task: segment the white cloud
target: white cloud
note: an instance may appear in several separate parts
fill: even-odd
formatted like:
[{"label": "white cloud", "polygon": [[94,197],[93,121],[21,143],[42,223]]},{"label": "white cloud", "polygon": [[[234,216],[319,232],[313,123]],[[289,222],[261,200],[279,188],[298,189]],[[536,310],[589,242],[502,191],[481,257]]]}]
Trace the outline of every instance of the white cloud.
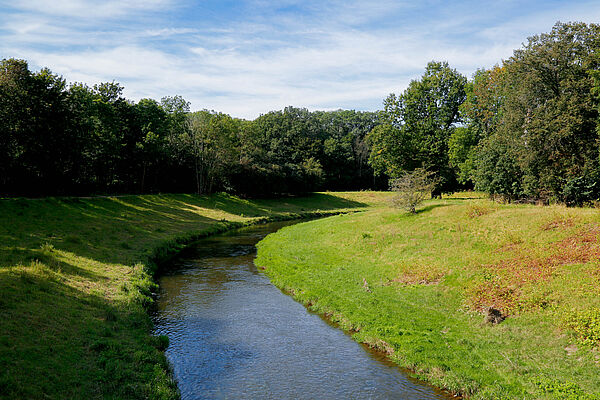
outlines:
[{"label": "white cloud", "polygon": [[171,0],[105,0],[101,1],[91,0],[55,0],[51,1],[43,0],[13,0],[0,2],[5,7],[38,14],[57,16],[72,17],[90,19],[119,17],[134,12],[149,10],[157,10],[171,5]]},{"label": "white cloud", "polygon": [[[309,13],[300,17],[265,14],[274,4],[256,0],[250,6],[258,15],[243,16],[238,20],[215,23],[208,17],[199,21],[174,22],[164,16],[173,4],[168,0],[118,2],[114,1],[100,2],[69,0],[41,9],[45,2],[34,0],[12,6],[22,18],[14,20],[0,16],[6,22],[0,33],[0,53],[27,59],[37,68],[47,66],[68,80],[89,83],[116,80],[125,86],[125,94],[133,99],[179,94],[191,102],[194,109],[208,108],[248,118],[289,105],[304,106],[313,109],[335,109],[342,105],[359,109],[377,109],[387,94],[400,91],[421,74],[427,62],[433,60],[447,60],[451,66],[468,75],[480,67],[489,67],[510,56],[533,28],[535,32],[549,31],[558,14],[584,19],[600,18],[600,11],[588,2],[564,11],[566,7],[495,23],[485,20],[486,28],[474,28],[481,9],[461,12],[460,17],[449,18],[448,11],[441,12],[443,18],[433,15],[401,25],[390,23],[380,25],[372,21],[385,21],[389,14],[415,13],[415,3],[389,1],[376,5],[356,1],[331,3],[287,1],[284,5],[306,7]],[[130,23],[100,24],[90,29],[75,17],[60,25],[57,18],[74,17],[85,13],[105,18],[123,18]],[[156,10],[149,24],[137,20],[137,13]]]}]

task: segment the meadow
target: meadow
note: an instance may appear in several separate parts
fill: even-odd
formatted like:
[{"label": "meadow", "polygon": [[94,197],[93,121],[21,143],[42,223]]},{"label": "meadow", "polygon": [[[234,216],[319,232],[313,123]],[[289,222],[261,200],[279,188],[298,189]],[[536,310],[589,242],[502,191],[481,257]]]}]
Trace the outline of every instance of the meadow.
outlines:
[{"label": "meadow", "polygon": [[[498,204],[469,192],[452,198],[428,201],[413,215],[381,203],[363,213],[340,215],[287,227],[269,236],[260,243],[256,262],[278,287],[349,332],[355,340],[379,349],[414,376],[469,399],[600,399],[600,213],[594,208]],[[491,306],[506,319],[499,323],[485,322]]]},{"label": "meadow", "polygon": [[159,266],[165,267],[170,257],[193,240],[217,232],[245,225],[273,220],[308,217],[362,209],[382,202],[387,193],[322,193],[304,197],[251,201],[224,194],[206,196],[186,195],[155,195],[79,198],[0,199],[0,399],[177,399],[179,394],[163,352],[169,339],[151,335],[152,326],[149,314],[157,287],[153,279]]}]

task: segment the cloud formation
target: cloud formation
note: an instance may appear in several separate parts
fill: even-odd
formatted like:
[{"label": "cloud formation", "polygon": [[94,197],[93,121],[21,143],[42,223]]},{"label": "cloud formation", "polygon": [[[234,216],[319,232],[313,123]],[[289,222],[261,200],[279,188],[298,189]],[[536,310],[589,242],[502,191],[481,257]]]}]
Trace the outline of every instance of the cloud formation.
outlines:
[{"label": "cloud formation", "polygon": [[555,21],[580,20],[590,22],[600,20],[600,10],[594,2],[530,2],[524,7],[521,2],[420,2],[382,1],[375,3],[360,1],[280,1],[252,0],[236,2],[172,0],[116,1],[67,0],[49,3],[41,0],[14,2],[0,0],[0,56],[26,58],[34,69],[46,66],[68,80],[91,84],[115,80],[125,86],[127,96],[135,100],[146,97],[157,98],[178,94],[191,101],[193,109],[209,108],[246,118],[290,105],[319,109],[351,108],[366,110],[377,110],[386,94],[402,91],[410,81],[420,75],[429,60],[446,60],[463,74],[470,75],[478,68],[491,66],[510,56],[529,35],[550,30]]}]

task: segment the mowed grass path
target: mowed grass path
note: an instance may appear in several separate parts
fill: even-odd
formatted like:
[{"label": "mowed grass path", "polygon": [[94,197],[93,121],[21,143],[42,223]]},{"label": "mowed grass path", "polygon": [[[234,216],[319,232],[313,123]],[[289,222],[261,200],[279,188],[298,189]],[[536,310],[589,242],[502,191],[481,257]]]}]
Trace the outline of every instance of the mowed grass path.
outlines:
[{"label": "mowed grass path", "polygon": [[[596,209],[570,209],[559,206],[500,205],[483,199],[445,199],[426,202],[416,216],[384,206],[363,213],[336,216],[284,228],[260,242],[257,261],[275,284],[315,311],[326,315],[350,332],[357,341],[368,343],[387,353],[395,362],[436,385],[471,398],[600,399],[600,211]],[[484,314],[489,305],[499,309],[509,318],[497,325],[484,323]]]},{"label": "mowed grass path", "polygon": [[163,258],[195,237],[231,227],[231,223],[252,223],[267,218],[289,218],[295,215],[361,209],[384,200],[386,193],[338,193],[334,194],[317,194],[304,198],[249,201],[226,195],[201,197],[190,195],[160,195],[89,198],[0,199],[0,399],[170,399],[179,397],[162,350],[166,344],[164,339],[150,336],[151,323],[146,310],[151,301],[151,292],[156,289],[148,271],[152,269],[152,260]]}]

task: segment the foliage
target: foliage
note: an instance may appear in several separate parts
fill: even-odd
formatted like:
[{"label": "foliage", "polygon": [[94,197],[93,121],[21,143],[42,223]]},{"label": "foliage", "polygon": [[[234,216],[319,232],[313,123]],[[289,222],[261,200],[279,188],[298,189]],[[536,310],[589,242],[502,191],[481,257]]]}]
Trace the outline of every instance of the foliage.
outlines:
[{"label": "foliage", "polygon": [[470,127],[457,127],[449,138],[448,145],[449,165],[457,170],[457,179],[459,183],[464,184],[472,183],[474,172],[475,174],[476,151],[476,147],[479,142],[479,138],[474,130]]},{"label": "foliage", "polygon": [[592,395],[585,392],[574,382],[558,382],[550,380],[539,380],[537,383],[538,388],[542,390],[545,393],[551,394],[553,398],[561,400],[596,400],[600,399],[600,395]]},{"label": "foliage", "polygon": [[422,167],[434,172],[439,178],[435,191],[436,195],[456,189],[456,178],[448,160],[448,141],[459,119],[459,107],[465,99],[466,78],[453,69],[445,62],[429,62],[421,79],[411,81],[407,89],[399,96],[392,94],[385,99],[382,119],[386,127],[378,128],[369,136],[372,144],[370,163],[378,173],[384,172],[395,178],[401,171]]},{"label": "foliage", "polygon": [[585,176],[578,176],[567,180],[563,187],[562,196],[566,204],[572,206],[581,206],[592,199],[597,198],[597,194],[599,189],[597,186],[598,180]]},{"label": "foliage", "polygon": [[179,96],[164,96],[160,102],[150,99],[142,99],[136,104],[123,97],[123,87],[115,82],[105,82],[90,87],[80,84],[67,85],[63,79],[46,69],[36,72],[29,71],[27,62],[8,58],[0,63],[0,156],[3,161],[0,166],[0,194],[37,196],[63,194],[182,192],[210,193],[221,190],[248,196],[266,196],[278,193],[295,194],[321,189],[362,189],[378,185],[372,178],[372,171],[367,162],[368,147],[364,136],[379,123],[376,113],[342,110],[325,112],[289,107],[284,110],[265,114],[253,121],[244,121],[225,114],[205,110],[191,113],[189,103]]},{"label": "foliage", "polygon": [[517,162],[518,157],[515,153],[514,144],[497,135],[492,135],[479,144],[475,158],[475,170],[473,174],[476,182],[476,189],[482,191],[486,192],[493,196],[499,195],[510,201],[523,197],[522,178],[523,174]]},{"label": "foliage", "polygon": [[402,208],[413,214],[416,213],[416,207],[431,195],[437,184],[436,179],[432,178],[433,173],[422,168],[418,168],[410,172],[406,172],[400,177],[390,181],[390,189],[396,193],[392,201],[394,206]]},{"label": "foliage", "polygon": [[[598,170],[598,111],[597,100],[593,94],[594,81],[591,77],[600,65],[594,55],[600,48],[600,25],[577,23],[556,23],[551,32],[530,37],[524,47],[515,51],[512,57],[500,67],[486,73],[481,86],[485,88],[491,87],[491,100],[483,103],[494,106],[464,110],[470,115],[471,125],[483,132],[484,137],[496,137],[479,148],[479,156],[488,159],[496,157],[506,149],[506,143],[511,143],[510,159],[503,159],[505,165],[504,170],[520,171],[511,189],[501,188],[512,196],[558,200],[576,204],[595,198],[599,192],[578,187],[577,179],[586,175],[595,175]],[[475,174],[481,179],[476,182],[479,188],[486,190],[494,178],[490,176],[491,169],[483,163],[485,170]],[[495,149],[495,143],[503,146]]]},{"label": "foliage", "polygon": [[503,107],[506,88],[506,67],[497,65],[488,70],[484,69],[480,69],[475,72],[471,80],[466,86],[466,98],[464,103],[460,105],[461,114],[477,139],[489,137],[497,128],[503,114]]}]

